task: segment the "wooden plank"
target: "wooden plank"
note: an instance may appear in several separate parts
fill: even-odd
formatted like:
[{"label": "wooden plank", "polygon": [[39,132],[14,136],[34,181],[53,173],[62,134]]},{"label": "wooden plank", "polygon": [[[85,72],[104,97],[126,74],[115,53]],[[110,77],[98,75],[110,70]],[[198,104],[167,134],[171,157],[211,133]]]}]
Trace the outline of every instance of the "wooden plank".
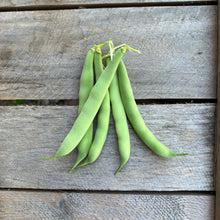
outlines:
[{"label": "wooden plank", "polygon": [[62,219],[81,219],[85,220],[112,219],[133,219],[138,220],[149,219],[153,220],[164,219],[175,219],[212,220],[214,217],[214,196],[210,195],[184,195],[148,194],[136,194],[90,193],[57,192],[40,192],[6,191],[0,191],[0,202],[1,206],[0,213],[1,217],[6,220],[23,219],[31,219],[35,220],[42,219],[46,220],[51,219],[55,220]]},{"label": "wooden plank", "polygon": [[217,6],[185,6],[183,7],[151,7],[72,10],[15,12],[0,13],[0,99],[77,99],[80,74],[82,69],[84,58],[88,49],[96,44],[106,41],[111,37],[116,45],[124,42],[141,51],[141,55],[130,52],[126,54],[124,59],[127,66],[136,99],[185,98],[193,99],[200,98],[216,98],[216,75],[217,53],[216,47],[217,39]]},{"label": "wooden plank", "polygon": [[[187,2],[187,0],[110,0],[112,1],[104,0],[58,0],[60,1],[54,0],[1,0],[0,3],[0,9],[9,7],[11,8],[20,7],[26,7],[53,6],[70,6],[68,7],[75,6],[87,7],[90,6],[102,6],[111,7],[111,6],[116,4],[117,5],[122,4],[120,5],[126,4],[130,4],[143,5],[147,3],[160,2],[162,3],[167,2]],[[190,2],[206,2],[216,2],[216,0],[194,0]]]},{"label": "wooden plank", "polygon": [[216,156],[216,179],[215,184],[216,192],[215,211],[215,219],[218,220],[220,219],[220,209],[219,211],[220,203],[220,19],[220,9],[218,6],[218,69],[217,88],[217,106],[216,129],[216,148],[215,152]]},{"label": "wooden plank", "polygon": [[143,105],[138,106],[142,115],[148,126],[152,131],[165,145],[178,153],[189,153],[189,156],[172,158],[168,159],[157,156],[146,147],[133,132],[130,128],[131,150],[131,156],[129,161],[125,167],[116,176],[112,175],[119,165],[120,161],[117,144],[117,139],[113,125],[113,119],[111,122],[107,139],[102,153],[99,159],[93,164],[77,169],[70,173],[66,173],[73,165],[76,158],[76,151],[64,157],[55,159],[50,161],[42,161],[38,158],[52,156],[56,151],[74,122],[77,112],[77,106],[24,106],[16,107],[8,106],[0,107],[0,116],[1,120],[0,133],[0,159],[1,163],[0,170],[0,187],[7,188],[63,189],[86,190],[105,190],[148,191],[178,191],[182,190],[187,191],[214,191],[214,140],[215,104],[177,104],[175,105]]}]

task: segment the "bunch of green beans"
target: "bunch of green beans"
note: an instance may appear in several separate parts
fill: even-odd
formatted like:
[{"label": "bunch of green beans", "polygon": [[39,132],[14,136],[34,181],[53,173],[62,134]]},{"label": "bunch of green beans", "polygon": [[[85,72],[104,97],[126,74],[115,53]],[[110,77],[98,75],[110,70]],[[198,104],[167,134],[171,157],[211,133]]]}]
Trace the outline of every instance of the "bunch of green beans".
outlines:
[{"label": "bunch of green beans", "polygon": [[[115,173],[116,175],[128,161],[130,156],[130,141],[127,117],[137,134],[143,142],[147,146],[158,155],[164,157],[183,156],[188,154],[178,154],[174,152],[161,143],[146,126],[144,121],[139,112],[134,97],[132,89],[124,62],[122,60],[123,55],[125,54],[126,50],[131,50],[139,53],[139,51],[132,48],[125,44],[124,43],[114,48],[112,40],[110,40],[102,44],[93,46],[88,52],[86,56],[80,80],[79,101],[78,116],[73,126],[57,151],[51,158],[41,158],[44,160],[48,160],[67,155],[77,147],[78,151],[77,159],[70,171],[77,167],[81,167],[96,161],[101,153],[108,133],[110,114],[110,107],[112,107],[112,112],[115,124],[116,133],[118,138],[118,144],[121,161],[119,166]],[[109,46],[110,52],[102,57],[102,48],[105,46]],[[96,116],[97,118],[97,127],[93,136],[93,122]],[[103,66],[103,61],[106,57],[106,67]],[[94,71],[96,80],[94,85]]]}]

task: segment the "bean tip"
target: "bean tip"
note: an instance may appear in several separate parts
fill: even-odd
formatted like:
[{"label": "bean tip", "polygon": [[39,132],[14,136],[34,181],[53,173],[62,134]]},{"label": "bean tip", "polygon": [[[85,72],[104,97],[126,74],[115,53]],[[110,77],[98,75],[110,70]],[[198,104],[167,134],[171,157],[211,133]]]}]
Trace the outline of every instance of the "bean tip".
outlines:
[{"label": "bean tip", "polygon": [[78,166],[81,161],[81,160],[77,161],[76,162],[74,165],[68,172],[70,172],[74,169],[78,167]]},{"label": "bean tip", "polygon": [[54,159],[56,157],[52,156],[54,157],[46,158],[40,158],[40,160],[45,160],[43,161]]},{"label": "bean tip", "polygon": [[82,167],[86,165],[86,163],[82,163],[84,164],[80,164],[76,166],[77,168]]},{"label": "bean tip", "polygon": [[188,153],[185,153],[181,154],[176,154],[176,156],[184,156],[188,155]]},{"label": "bean tip", "polygon": [[114,174],[115,176],[118,172],[118,169]]},{"label": "bean tip", "polygon": [[70,170],[66,171],[69,173],[76,167],[73,166]]},{"label": "bean tip", "polygon": [[121,164],[119,168],[115,171],[114,175],[115,175],[120,171],[124,164]]}]

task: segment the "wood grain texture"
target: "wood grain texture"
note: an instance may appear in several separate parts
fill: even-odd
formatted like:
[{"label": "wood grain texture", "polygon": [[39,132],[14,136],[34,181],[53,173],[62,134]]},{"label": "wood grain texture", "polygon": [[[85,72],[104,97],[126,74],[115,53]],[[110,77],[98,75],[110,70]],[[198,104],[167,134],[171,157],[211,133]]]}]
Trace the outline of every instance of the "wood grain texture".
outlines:
[{"label": "wood grain texture", "polygon": [[115,177],[113,174],[118,167],[120,162],[117,143],[117,137],[111,120],[108,136],[102,153],[99,159],[93,164],[77,169],[70,173],[66,173],[73,165],[77,155],[77,150],[66,156],[49,161],[42,161],[38,159],[41,157],[50,157],[55,153],[62,141],[74,122],[77,112],[77,107],[71,106],[42,106],[0,107],[0,116],[1,120],[0,133],[0,159],[1,163],[0,170],[0,187],[7,188],[65,189],[94,190],[159,191],[178,191],[182,190],[197,191],[214,191],[214,140],[215,104],[177,104],[175,105],[152,105],[138,106],[141,114],[149,127],[158,139],[177,153],[189,153],[189,156],[172,158],[168,159],[157,156],[146,147],[133,132],[130,128],[131,150],[131,156],[126,166]]},{"label": "wood grain texture", "polygon": [[0,13],[0,99],[78,99],[79,80],[84,60],[87,50],[95,44],[101,43],[111,38],[116,44],[127,43],[141,51],[141,55],[130,52],[126,54],[124,59],[132,85],[136,99],[185,98],[216,98],[217,46],[217,6],[186,6],[182,7],[156,7],[91,9],[77,10],[43,11],[15,12]]},{"label": "wood grain texture", "polygon": [[[56,0],[1,0],[0,3],[0,9],[3,8],[8,7],[12,8],[21,7],[31,7],[36,6],[34,7],[45,6],[81,6],[81,7],[85,6],[98,5],[96,6],[104,5],[110,7],[112,3],[113,4],[139,4],[155,2],[185,2],[188,0],[110,0],[112,1],[104,0]],[[215,1],[213,0],[194,0],[190,2],[194,2],[201,1],[199,2],[208,1]]]},{"label": "wood grain texture", "polygon": [[125,219],[144,220],[142,219],[161,220],[159,219],[186,220],[190,219],[197,220],[212,220],[214,217],[214,196],[210,195],[175,195],[153,194],[125,194],[103,193],[99,194],[95,193],[82,193],[60,192],[33,192],[11,191],[0,191],[0,215],[4,220],[25,219],[29,219],[36,220],[40,219],[49,220],[49,219],[58,220],[62,219],[67,220],[73,219],[82,220]]},{"label": "wood grain texture", "polygon": [[216,156],[215,161],[216,159],[216,179],[215,184],[216,192],[215,211],[215,220],[219,220],[220,218],[220,208],[219,210],[220,204],[220,7],[218,7],[218,68],[217,87],[217,106],[216,129],[216,148],[215,152]]}]

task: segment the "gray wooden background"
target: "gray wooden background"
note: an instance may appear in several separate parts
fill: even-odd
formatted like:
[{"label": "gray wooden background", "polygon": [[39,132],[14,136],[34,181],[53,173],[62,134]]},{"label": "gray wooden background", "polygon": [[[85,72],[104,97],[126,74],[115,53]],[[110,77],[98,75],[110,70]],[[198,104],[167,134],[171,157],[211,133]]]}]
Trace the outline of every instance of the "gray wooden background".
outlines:
[{"label": "gray wooden background", "polygon": [[[163,1],[159,0],[145,1],[134,0],[108,1],[85,1],[62,0],[58,1],[28,0],[2,0],[0,4],[0,101],[21,99],[30,100],[71,100],[75,104],[58,106],[44,105],[0,106],[0,219],[143,219],[208,220],[214,219],[215,179],[215,134],[217,59],[217,6],[215,1],[193,1],[186,6],[183,1]],[[189,156],[167,159],[162,158],[152,153],[138,138],[130,126],[131,144],[131,157],[127,165],[115,176],[113,175],[120,162],[114,125],[111,119],[107,140],[100,158],[94,164],[66,173],[72,167],[77,155],[76,151],[64,157],[42,162],[39,157],[48,157],[55,153],[77,116],[77,105],[80,75],[87,50],[95,44],[101,43],[112,37],[115,44],[127,43],[143,52],[139,55],[127,51],[124,59],[141,115],[152,132],[166,145],[178,153],[189,152]],[[155,1],[158,5],[150,6]]]}]

